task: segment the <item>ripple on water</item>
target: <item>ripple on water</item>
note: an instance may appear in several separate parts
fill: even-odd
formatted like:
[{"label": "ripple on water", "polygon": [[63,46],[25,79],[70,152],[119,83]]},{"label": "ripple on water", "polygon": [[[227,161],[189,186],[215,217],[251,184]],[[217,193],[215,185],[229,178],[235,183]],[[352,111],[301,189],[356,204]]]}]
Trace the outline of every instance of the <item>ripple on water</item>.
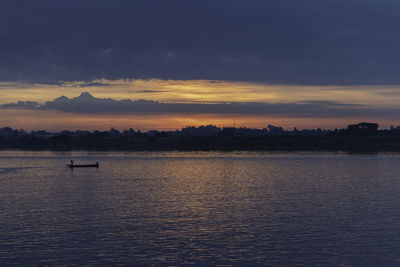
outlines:
[{"label": "ripple on water", "polygon": [[[1,155],[0,167],[0,263],[7,265],[71,265],[141,264],[182,265],[190,264],[241,265],[371,265],[397,266],[400,259],[400,220],[398,210],[400,203],[399,154],[372,155],[320,154],[306,153],[181,153],[177,152],[149,153],[39,153],[12,152]],[[100,169],[79,169],[71,171],[63,166],[72,158],[78,161],[102,163]]]}]

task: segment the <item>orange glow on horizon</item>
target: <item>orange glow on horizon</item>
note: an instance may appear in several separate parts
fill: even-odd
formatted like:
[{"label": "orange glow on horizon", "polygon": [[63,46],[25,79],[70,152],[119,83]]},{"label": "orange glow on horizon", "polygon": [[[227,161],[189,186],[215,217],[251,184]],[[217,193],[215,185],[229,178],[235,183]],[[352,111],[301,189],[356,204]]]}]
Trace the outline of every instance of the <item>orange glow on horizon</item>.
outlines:
[{"label": "orange glow on horizon", "polygon": [[[136,130],[146,131],[151,130],[162,130],[173,131],[188,126],[215,125],[219,127],[234,127],[264,128],[269,124],[282,127],[285,129],[292,129],[296,126],[298,129],[313,128],[331,129],[338,128],[345,128],[348,124],[355,123],[366,120],[366,118],[298,118],[275,116],[259,116],[237,115],[231,114],[227,115],[205,114],[108,114],[79,114],[51,111],[12,109],[4,109],[0,111],[0,127],[8,126],[17,129],[23,129],[28,131],[44,129],[49,131],[72,130],[108,130],[112,127],[121,130],[132,128]],[[384,128],[389,127],[393,122],[389,120],[376,120]]]},{"label": "orange glow on horizon", "polygon": [[[64,95],[70,98],[75,97],[86,91],[98,98],[128,99],[135,100],[141,99],[152,100],[168,103],[208,103],[233,102],[295,103],[305,101],[335,101],[346,104],[358,104],[373,107],[397,108],[400,101],[399,87],[393,86],[317,86],[279,85],[245,82],[194,80],[187,81],[179,80],[161,80],[157,79],[143,80],[108,80],[102,79],[89,82],[78,81],[61,83],[57,85],[50,85],[0,82],[0,104],[14,103],[20,100],[43,103]],[[366,120],[380,123],[382,127],[400,124],[393,119],[380,117],[372,118],[320,118],[317,113],[315,118],[306,117],[302,118],[282,115],[278,116],[254,115],[178,114],[80,114],[52,111],[9,109],[0,109],[0,127],[9,126],[14,128],[55,130],[70,129],[104,130],[113,127],[121,130],[131,128],[145,130],[155,129],[162,130],[175,130],[186,126],[215,125],[220,127],[231,126],[235,123],[237,127],[264,128],[268,123],[288,129],[295,127],[302,128],[343,128],[348,124]]]},{"label": "orange glow on horizon", "polygon": [[289,103],[305,101],[336,101],[344,103],[363,104],[377,106],[397,106],[400,100],[399,86],[315,86],[293,85],[280,85],[244,82],[197,80],[161,80],[157,79],[143,80],[110,80],[100,79],[89,83],[80,81],[74,82],[65,82],[58,85],[29,84],[19,83],[0,83],[0,104],[15,102],[19,100],[28,100],[43,103],[54,99],[62,95],[69,97],[75,97],[86,91],[100,98],[112,98],[117,100],[126,99],[136,100],[141,99],[152,100],[169,103],[174,102],[190,103],[197,102],[211,103],[218,102],[256,102],[279,103]]}]

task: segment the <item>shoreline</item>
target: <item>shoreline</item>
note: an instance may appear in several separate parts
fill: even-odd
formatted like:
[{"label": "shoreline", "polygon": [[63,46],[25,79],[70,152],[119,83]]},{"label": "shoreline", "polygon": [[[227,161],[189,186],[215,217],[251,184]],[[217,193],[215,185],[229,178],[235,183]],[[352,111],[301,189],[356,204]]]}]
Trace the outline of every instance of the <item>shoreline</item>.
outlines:
[{"label": "shoreline", "polygon": [[134,137],[130,136],[116,137],[107,136],[93,137],[73,137],[57,136],[49,138],[37,137],[20,137],[0,138],[0,150],[48,151],[117,151],[124,152],[147,151],[229,151],[284,151],[293,152],[297,151],[312,152],[336,152],[359,153],[394,152],[400,152],[400,135],[395,135],[373,135],[355,136],[347,135],[301,136],[264,136],[260,137],[238,136],[164,136],[160,137],[148,136]]}]

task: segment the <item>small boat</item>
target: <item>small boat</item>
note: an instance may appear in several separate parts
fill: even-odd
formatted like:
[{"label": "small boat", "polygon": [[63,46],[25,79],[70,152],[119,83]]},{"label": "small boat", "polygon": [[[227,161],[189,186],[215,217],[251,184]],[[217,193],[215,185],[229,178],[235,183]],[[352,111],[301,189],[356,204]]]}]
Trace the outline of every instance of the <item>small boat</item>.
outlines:
[{"label": "small boat", "polygon": [[72,168],[87,167],[94,167],[98,168],[99,167],[99,163],[97,161],[96,164],[72,164],[74,163],[70,164],[66,164],[67,167]]}]

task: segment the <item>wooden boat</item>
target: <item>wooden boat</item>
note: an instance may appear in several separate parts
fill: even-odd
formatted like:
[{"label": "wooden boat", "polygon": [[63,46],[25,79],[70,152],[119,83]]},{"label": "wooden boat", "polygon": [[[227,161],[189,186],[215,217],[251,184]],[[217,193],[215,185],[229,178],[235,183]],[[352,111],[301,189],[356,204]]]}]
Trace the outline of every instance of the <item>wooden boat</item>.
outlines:
[{"label": "wooden boat", "polygon": [[88,167],[94,167],[98,168],[99,167],[99,163],[98,162],[95,164],[86,164],[84,165],[80,164],[82,165],[76,164],[66,164],[67,167],[72,168]]}]

